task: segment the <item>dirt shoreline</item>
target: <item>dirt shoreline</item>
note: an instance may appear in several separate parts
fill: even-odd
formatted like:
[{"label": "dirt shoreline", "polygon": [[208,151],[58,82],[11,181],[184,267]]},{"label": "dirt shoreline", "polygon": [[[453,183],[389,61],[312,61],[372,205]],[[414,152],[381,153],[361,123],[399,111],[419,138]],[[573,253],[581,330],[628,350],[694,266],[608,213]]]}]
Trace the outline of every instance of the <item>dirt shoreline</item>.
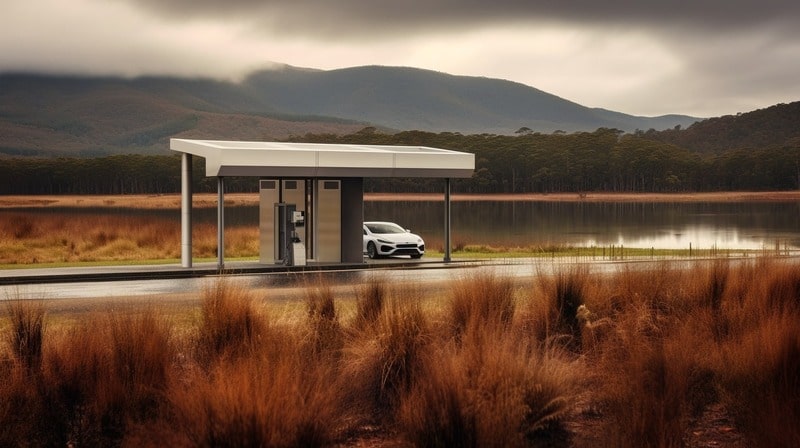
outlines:
[{"label": "dirt shoreline", "polygon": [[[470,201],[568,202],[800,202],[800,190],[793,191],[674,193],[610,193],[606,192],[590,193],[516,194],[453,194],[450,199],[455,202]],[[95,207],[105,207],[163,209],[180,209],[181,194],[165,194],[163,195],[84,195],[0,196],[0,208]],[[443,201],[443,194],[437,193],[364,193],[365,201]],[[249,205],[258,205],[258,197],[257,193],[230,193],[225,195],[226,206]],[[193,206],[197,208],[216,207],[217,196],[214,192],[193,195]]]}]

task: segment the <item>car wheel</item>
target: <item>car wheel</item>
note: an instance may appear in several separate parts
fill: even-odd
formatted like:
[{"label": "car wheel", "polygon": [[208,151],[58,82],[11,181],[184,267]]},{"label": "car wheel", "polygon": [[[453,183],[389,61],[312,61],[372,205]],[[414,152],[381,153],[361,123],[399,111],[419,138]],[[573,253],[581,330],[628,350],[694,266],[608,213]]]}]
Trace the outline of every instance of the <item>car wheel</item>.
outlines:
[{"label": "car wheel", "polygon": [[375,259],[379,258],[379,257],[376,246],[373,242],[369,242],[367,246],[367,253],[369,258],[371,259]]},{"label": "car wheel", "polygon": [[410,258],[415,259],[419,259],[424,255],[422,254],[414,254],[410,256],[412,257]]}]

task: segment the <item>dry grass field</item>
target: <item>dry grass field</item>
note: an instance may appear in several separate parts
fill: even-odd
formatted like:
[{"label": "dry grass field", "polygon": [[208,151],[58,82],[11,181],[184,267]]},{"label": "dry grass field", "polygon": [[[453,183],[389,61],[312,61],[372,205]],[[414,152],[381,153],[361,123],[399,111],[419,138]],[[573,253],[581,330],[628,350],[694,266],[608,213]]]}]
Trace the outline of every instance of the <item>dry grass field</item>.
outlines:
[{"label": "dry grass field", "polygon": [[[800,200],[800,191],[770,191],[766,192],[715,192],[693,193],[575,193],[527,194],[452,194],[451,201],[525,201],[548,202],[582,201],[589,202],[725,202],[764,201],[775,202]],[[181,194],[164,194],[160,195],[120,195],[98,196],[84,195],[77,196],[63,195],[15,196],[0,196],[0,208],[41,207],[108,207],[180,209],[181,203]],[[401,193],[364,193],[365,201],[424,201],[443,200],[443,194]],[[225,195],[226,206],[247,205],[258,205],[258,193],[230,193]],[[216,207],[217,194],[193,194],[193,208]]]},{"label": "dry grass field", "polygon": [[566,267],[552,275],[539,274],[523,281],[479,270],[473,277],[454,279],[433,290],[391,283],[378,277],[353,287],[346,308],[329,283],[305,286],[302,312],[284,316],[269,306],[270,299],[222,280],[212,284],[184,309],[185,319],[151,305],[106,312],[87,311],[81,320],[59,321],[46,302],[7,300],[0,322],[0,446],[544,446],[555,447],[800,446],[800,266],[788,260],[755,258],[745,262],[709,261],[689,271],[659,264],[647,271],[622,267],[614,273],[593,273],[590,266]]},{"label": "dry grass field", "polygon": [[[68,263],[91,262],[173,260],[180,258],[180,222],[169,218],[154,216],[133,216],[84,212],[44,215],[21,211],[8,211],[0,215],[0,265],[31,265],[47,263]],[[257,256],[259,250],[258,227],[227,226],[225,234],[225,252],[227,257],[235,258]],[[193,227],[193,256],[201,258],[216,258],[217,242],[216,224],[195,223]]]},{"label": "dry grass field", "polygon": [[[178,220],[159,216],[143,216],[91,212],[92,208],[149,209],[180,210],[180,195],[120,195],[116,196],[0,196],[0,207],[4,210],[0,215],[0,265],[32,265],[49,263],[62,264],[86,262],[136,262],[160,260],[175,260],[180,258],[180,224]],[[225,254],[230,258],[253,257],[258,255],[258,228],[228,225],[225,234]],[[193,228],[193,256],[199,258],[216,258],[217,242],[216,224],[194,223]],[[257,204],[257,194],[231,194],[226,197],[226,207]],[[192,206],[196,208],[216,208],[216,195],[197,195]],[[75,213],[38,214],[24,210],[26,208],[75,208]]]}]

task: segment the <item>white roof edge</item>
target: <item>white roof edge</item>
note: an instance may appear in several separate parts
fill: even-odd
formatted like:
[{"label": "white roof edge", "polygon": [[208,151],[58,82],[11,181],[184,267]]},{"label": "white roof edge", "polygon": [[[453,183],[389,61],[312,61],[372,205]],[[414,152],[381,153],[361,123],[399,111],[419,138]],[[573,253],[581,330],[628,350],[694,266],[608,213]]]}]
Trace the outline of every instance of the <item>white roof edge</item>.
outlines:
[{"label": "white roof edge", "polygon": [[474,171],[475,159],[474,154],[465,152],[421,146],[364,145],[241,141],[203,140],[180,139],[174,138],[170,140],[170,150],[199,156],[206,159],[206,176],[264,176],[287,175],[301,177],[451,177],[457,178],[470,177]]}]

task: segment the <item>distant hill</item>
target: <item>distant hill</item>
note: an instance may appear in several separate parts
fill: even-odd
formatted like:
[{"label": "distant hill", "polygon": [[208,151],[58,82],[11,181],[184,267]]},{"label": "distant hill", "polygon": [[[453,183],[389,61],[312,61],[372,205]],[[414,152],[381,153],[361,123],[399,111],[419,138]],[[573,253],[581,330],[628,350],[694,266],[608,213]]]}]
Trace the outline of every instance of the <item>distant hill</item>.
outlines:
[{"label": "distant hill", "polygon": [[761,148],[777,145],[796,144],[800,137],[800,101],[787,104],[780,104],[750,112],[713,118],[697,122],[683,130],[648,131],[645,135],[652,139],[674,144],[698,152],[718,152],[734,149]]},{"label": "distant hill", "polygon": [[209,80],[160,77],[135,78],[52,76],[29,74],[0,74],[0,156],[91,156],[121,153],[166,153],[170,137],[219,139],[272,140],[313,133],[349,134],[370,125],[385,130],[409,130],[510,134],[522,128],[545,133],[556,131],[591,131],[603,127],[620,129],[624,131],[669,129],[694,123],[696,118],[678,115],[650,118],[633,116],[607,110],[588,108],[525,85],[503,80],[452,75],[420,69],[372,66],[326,71],[285,66],[280,69],[256,72],[240,83]]},{"label": "distant hill", "polygon": [[21,74],[0,75],[0,156],[95,156],[119,153],[167,153],[169,137],[220,139],[271,140],[309,133],[348,134],[361,129],[367,124],[327,117],[301,117],[282,114],[253,99],[252,95],[239,85],[208,80],[194,80],[170,78],[141,78],[135,79],[46,76]]},{"label": "distant hill", "polygon": [[589,108],[522,84],[504,80],[479,77],[457,76],[433,71],[401,67],[366,66],[326,71],[285,66],[281,69],[257,72],[245,80],[243,84],[270,106],[287,113],[332,116],[367,122],[399,130],[449,131],[467,133],[485,133],[510,134],[523,127],[546,134],[560,129],[566,132],[595,130],[601,127],[616,128],[625,131],[672,128],[677,125],[687,126],[700,119],[694,117],[675,115],[659,117],[639,117],[606,110]]}]

